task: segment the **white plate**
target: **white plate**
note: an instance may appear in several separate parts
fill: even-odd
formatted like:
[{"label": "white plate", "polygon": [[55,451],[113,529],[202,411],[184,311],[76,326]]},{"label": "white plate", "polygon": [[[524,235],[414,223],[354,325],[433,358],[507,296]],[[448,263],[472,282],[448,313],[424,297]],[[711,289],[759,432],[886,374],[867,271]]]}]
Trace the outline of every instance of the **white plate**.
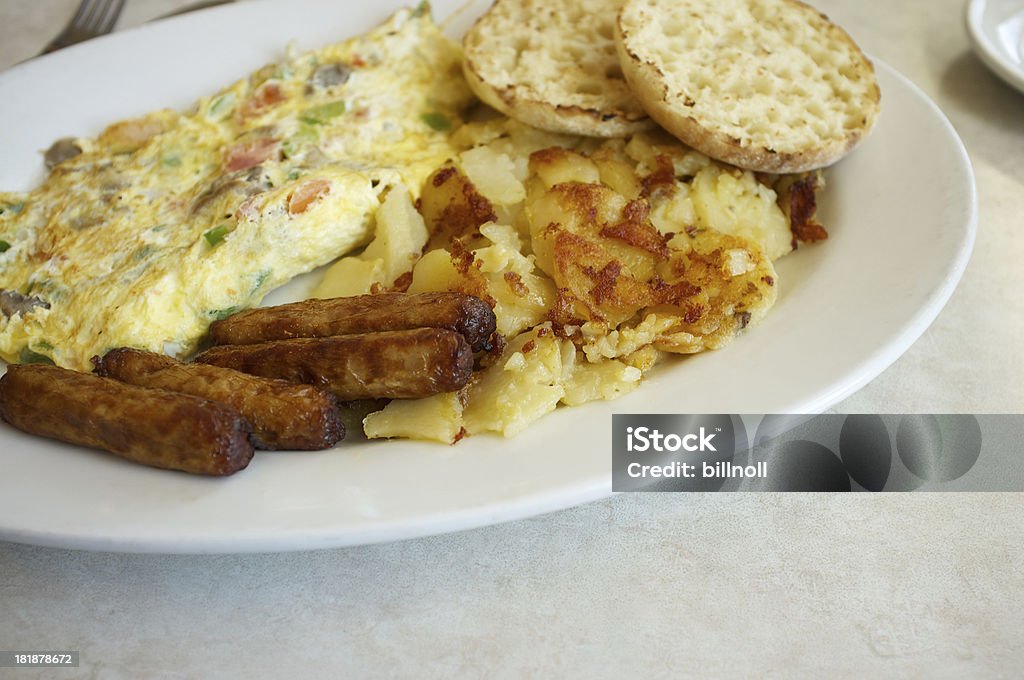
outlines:
[{"label": "white plate", "polygon": [[[876,129],[864,145],[832,171],[820,214],[832,234],[827,243],[802,249],[780,263],[781,297],[766,321],[725,350],[684,359],[661,368],[638,390],[622,399],[555,411],[515,439],[473,436],[452,447],[411,442],[344,443],[325,453],[259,453],[248,469],[228,479],[207,479],[142,467],[103,453],[26,436],[0,423],[0,538],[46,545],[113,551],[192,552],[276,551],[360,544],[445,532],[534,515],[610,495],[611,414],[615,412],[712,413],[818,413],[874,378],[913,343],[937,315],[964,271],[973,244],[976,218],[975,184],[965,150],[945,117],[918,88],[884,64],[878,63],[884,108]],[[306,2],[241,3],[128,31],[26,63],[0,75],[0,130],[5,130],[0,188],[26,189],[42,176],[39,151],[64,134],[94,134],[107,122],[163,106],[185,107],[195,98],[280,55],[285,43],[294,36],[301,47],[315,47],[367,29],[387,15],[391,3]],[[478,2],[450,28],[457,35],[484,3]],[[458,3],[437,1],[434,15],[445,18]]]},{"label": "white plate", "polygon": [[966,6],[966,22],[968,33],[975,50],[984,63],[1000,77],[1020,91],[1024,92],[1024,0],[970,0]]}]

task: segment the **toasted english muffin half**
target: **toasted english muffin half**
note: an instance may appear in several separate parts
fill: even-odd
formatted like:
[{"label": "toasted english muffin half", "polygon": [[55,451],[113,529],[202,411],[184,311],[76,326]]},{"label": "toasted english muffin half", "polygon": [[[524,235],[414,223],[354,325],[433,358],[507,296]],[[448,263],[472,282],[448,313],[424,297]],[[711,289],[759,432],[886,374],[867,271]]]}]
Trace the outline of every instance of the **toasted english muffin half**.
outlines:
[{"label": "toasted english muffin half", "polygon": [[619,137],[652,127],[653,123],[623,79],[613,38],[615,18],[623,0],[497,0],[464,37],[464,72],[471,87],[480,99],[502,112],[529,125],[550,131],[598,137]]},{"label": "toasted english muffin half", "polygon": [[880,92],[872,65],[851,38],[821,13],[796,0],[626,0],[615,25],[615,39],[624,76],[649,115],[680,140],[711,157],[747,169],[771,173],[797,173],[832,165],[853,149],[870,131],[880,111]]}]

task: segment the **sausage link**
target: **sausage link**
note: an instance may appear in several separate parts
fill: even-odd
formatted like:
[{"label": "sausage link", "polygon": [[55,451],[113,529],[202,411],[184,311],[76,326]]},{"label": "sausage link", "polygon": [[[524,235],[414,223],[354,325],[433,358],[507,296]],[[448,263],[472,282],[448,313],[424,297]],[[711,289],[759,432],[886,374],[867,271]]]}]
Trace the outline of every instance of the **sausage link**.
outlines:
[{"label": "sausage link", "polygon": [[94,360],[96,374],[139,386],[160,388],[201,397],[226,404],[238,410],[253,426],[253,441],[257,448],[304,450],[323,449],[332,446],[344,437],[345,432],[335,396],[315,387],[259,377],[217,366],[202,364],[185,364],[165,355],[129,348],[117,348]]},{"label": "sausage link", "polygon": [[484,301],[476,297],[454,292],[426,292],[422,293],[385,293],[328,299],[313,299],[272,307],[246,310],[211,324],[210,334],[214,343],[220,345],[246,345],[302,337],[322,337],[419,328],[443,328],[462,334],[475,350],[484,349],[496,327],[495,313]]},{"label": "sausage link", "polygon": [[13,426],[28,433],[104,450],[133,461],[155,467],[208,475],[228,475],[246,467],[254,453],[249,439],[250,426],[237,411],[225,405],[190,395],[129,385],[107,378],[48,365],[8,365],[7,372],[0,380],[0,416]]},{"label": "sausage link", "polygon": [[460,389],[468,382],[472,372],[473,358],[470,346],[461,334],[446,329],[421,328],[415,329],[318,338],[299,338],[252,345],[228,345],[212,347],[196,357],[195,361],[231,368],[255,375],[321,386],[335,394],[341,400],[388,398],[417,398]]}]

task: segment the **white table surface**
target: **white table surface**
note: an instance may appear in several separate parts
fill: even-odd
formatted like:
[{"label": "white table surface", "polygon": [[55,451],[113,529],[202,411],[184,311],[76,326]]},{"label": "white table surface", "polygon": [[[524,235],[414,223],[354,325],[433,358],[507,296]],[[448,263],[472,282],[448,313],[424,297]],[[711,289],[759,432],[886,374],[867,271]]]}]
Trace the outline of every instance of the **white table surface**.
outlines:
[{"label": "white table surface", "polygon": [[[0,650],[80,650],[81,668],[60,670],[0,669],[0,678],[532,677],[757,676],[1021,677],[1024,668],[1024,496],[1017,494],[912,494],[906,495],[630,494],[537,518],[450,535],[361,548],[272,555],[184,556],[94,554],[0,543]],[[963,28],[961,0],[818,0],[814,3],[847,29],[865,49],[909,76],[945,111],[964,140],[976,169],[981,221],[975,253],[962,282],[938,320],[896,364],[834,410],[841,412],[1023,412],[1024,395],[1024,97],[992,76],[971,51]],[[0,69],[35,54],[72,12],[78,0],[0,0]],[[133,26],[187,3],[182,0],[129,0],[118,27]]]}]

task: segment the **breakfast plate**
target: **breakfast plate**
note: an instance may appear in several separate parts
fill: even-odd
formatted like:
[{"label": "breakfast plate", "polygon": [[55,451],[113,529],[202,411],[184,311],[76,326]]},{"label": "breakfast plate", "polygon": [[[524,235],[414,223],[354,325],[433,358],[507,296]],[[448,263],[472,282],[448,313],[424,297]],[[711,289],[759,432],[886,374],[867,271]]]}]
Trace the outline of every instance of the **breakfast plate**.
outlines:
[{"label": "breakfast plate", "polygon": [[966,6],[966,23],[969,36],[976,52],[985,64],[1002,79],[1024,93],[1024,0],[970,0]]},{"label": "breakfast plate", "polygon": [[[885,64],[875,61],[883,96],[882,116],[870,138],[832,170],[818,214],[831,233],[827,242],[804,247],[778,264],[781,297],[765,321],[724,350],[664,363],[635,391],[619,399],[555,411],[512,439],[476,435],[451,446],[410,441],[349,441],[321,452],[260,452],[251,468],[225,479],[201,478],[138,466],[101,452],[34,438],[0,424],[0,539],[90,550],[177,553],[284,551],[364,544],[447,532],[535,515],[610,496],[612,413],[815,413],[827,409],[871,380],[900,356],[934,320],[953,291],[969,259],[976,227],[976,197],[972,170],[964,148],[944,115],[916,86]],[[94,134],[108,122],[166,106],[184,108],[198,97],[279,56],[290,39],[301,49],[316,47],[371,28],[386,17],[398,3],[265,2],[256,0],[183,16],[87,43],[0,73],[0,128],[7,131],[0,169],[0,188],[24,191],[43,178],[40,151],[60,136]],[[456,37],[488,3],[438,2],[433,12]],[[273,293],[267,303],[301,296],[314,275]]]}]

